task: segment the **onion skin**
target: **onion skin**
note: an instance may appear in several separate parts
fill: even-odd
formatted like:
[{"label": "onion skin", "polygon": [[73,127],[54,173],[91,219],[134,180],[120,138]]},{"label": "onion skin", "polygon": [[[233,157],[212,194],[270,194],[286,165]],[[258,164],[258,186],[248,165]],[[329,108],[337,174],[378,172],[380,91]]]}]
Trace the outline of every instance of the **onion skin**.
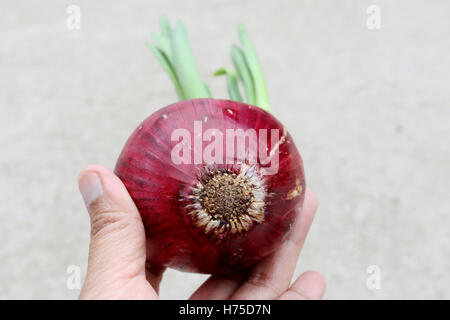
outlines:
[{"label": "onion skin", "polygon": [[[269,113],[257,107],[236,101],[212,99],[193,99],[178,102],[161,109],[144,120],[127,141],[117,161],[115,172],[123,182],[134,201],[142,217],[147,239],[147,259],[151,264],[174,268],[182,271],[213,274],[223,274],[237,271],[250,266],[276,250],[284,240],[295,220],[296,214],[295,208],[302,205],[305,193],[305,181],[302,160],[292,138],[281,123]],[[199,173],[205,170],[207,163],[174,164],[171,158],[171,151],[178,141],[171,141],[171,134],[175,129],[184,128],[193,133],[194,121],[202,121],[203,132],[210,128],[218,129],[225,133],[227,129],[264,129],[279,129],[281,139],[278,145],[279,167],[277,174],[262,176],[266,194],[264,200],[264,222],[253,224],[250,230],[228,236],[224,239],[217,239],[206,233],[190,219],[187,198],[199,181]],[[239,172],[247,159],[235,159],[234,164],[218,164],[216,168]],[[267,140],[267,149],[272,150],[271,140],[269,134]],[[256,168],[263,167],[258,156]],[[203,141],[203,149],[211,142]],[[225,163],[225,151],[223,157]]]}]

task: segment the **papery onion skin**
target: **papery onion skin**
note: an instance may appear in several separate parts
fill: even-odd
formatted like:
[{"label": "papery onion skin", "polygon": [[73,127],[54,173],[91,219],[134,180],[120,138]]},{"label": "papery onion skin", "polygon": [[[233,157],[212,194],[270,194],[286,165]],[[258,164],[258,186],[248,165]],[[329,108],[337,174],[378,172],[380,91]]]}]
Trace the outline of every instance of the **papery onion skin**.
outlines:
[{"label": "papery onion skin", "polygon": [[[147,259],[152,264],[174,268],[182,271],[213,274],[223,274],[233,272],[250,266],[276,250],[284,240],[295,220],[297,208],[301,207],[305,193],[305,180],[302,159],[291,137],[282,124],[269,113],[257,107],[236,101],[212,99],[192,99],[178,102],[163,108],[154,113],[141,123],[128,140],[120,155],[115,168],[115,172],[123,182],[134,201],[142,217],[147,237]],[[264,201],[264,222],[254,223],[248,231],[227,235],[225,239],[214,238],[203,229],[195,225],[189,215],[188,198],[199,181],[199,173],[210,167],[206,164],[174,164],[171,158],[171,151],[178,141],[171,141],[171,134],[175,129],[184,128],[193,133],[194,121],[202,121],[203,134],[209,128],[218,129],[225,133],[229,129],[268,129],[267,146],[269,150],[278,149],[279,168],[276,174],[263,176],[263,182],[266,194]],[[238,172],[242,169],[245,159],[235,159],[234,164],[216,164],[214,168]],[[271,146],[270,129],[279,129],[280,137],[278,146]],[[264,167],[259,158],[255,168]],[[210,142],[203,142],[204,149]],[[226,162],[224,151],[222,163]]]}]

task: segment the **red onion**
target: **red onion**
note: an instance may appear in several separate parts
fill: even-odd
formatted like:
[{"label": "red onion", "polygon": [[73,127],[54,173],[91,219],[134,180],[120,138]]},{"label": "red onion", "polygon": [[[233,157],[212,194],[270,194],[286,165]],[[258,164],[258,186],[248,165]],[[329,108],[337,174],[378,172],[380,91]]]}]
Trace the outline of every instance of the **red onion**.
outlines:
[{"label": "red onion", "polygon": [[[280,122],[269,113],[257,107],[235,101],[208,99],[197,99],[179,102],[166,107],[149,116],[135,131],[126,144],[118,160],[115,171],[127,188],[141,214],[148,239],[148,258],[152,263],[185,271],[207,273],[225,273],[249,266],[275,250],[283,240],[295,219],[295,207],[302,203],[304,197],[305,183],[301,158],[291,137]],[[261,158],[258,154],[257,162],[250,156],[256,154],[249,149],[245,154],[237,151],[237,137],[233,157],[227,157],[226,144],[227,129],[255,130],[256,136],[248,135],[246,146],[259,146],[260,134],[267,145]],[[197,165],[194,158],[200,149],[206,159],[215,140],[204,139],[209,129],[224,133],[223,138],[224,151],[221,157],[214,157],[218,164],[207,163],[202,159]],[[182,139],[173,140],[173,132],[178,129],[185,129],[192,139],[187,163],[174,164],[173,152]],[[279,165],[274,174],[268,168],[267,159],[272,151],[272,164],[277,161]],[[274,129],[280,133],[272,144]],[[199,128],[200,123],[202,132],[195,132],[194,127]]]},{"label": "red onion", "polygon": [[[233,45],[231,53],[234,69],[220,68],[215,75],[226,75],[230,100],[212,99],[207,85],[202,81],[191,51],[184,26],[180,21],[173,30],[167,18],[163,17],[161,21],[162,34],[153,34],[158,46],[149,46],[172,80],[181,101],[163,108],[150,116],[135,130],[124,147],[116,165],[115,172],[124,183],[142,216],[147,238],[147,256],[150,263],[186,271],[215,274],[222,274],[248,267],[276,250],[286,236],[295,219],[295,208],[301,205],[304,199],[305,184],[302,160],[291,137],[282,124],[271,115],[265,81],[252,44],[243,26],[238,27],[242,48]],[[239,82],[246,93],[244,101],[239,89]]]}]

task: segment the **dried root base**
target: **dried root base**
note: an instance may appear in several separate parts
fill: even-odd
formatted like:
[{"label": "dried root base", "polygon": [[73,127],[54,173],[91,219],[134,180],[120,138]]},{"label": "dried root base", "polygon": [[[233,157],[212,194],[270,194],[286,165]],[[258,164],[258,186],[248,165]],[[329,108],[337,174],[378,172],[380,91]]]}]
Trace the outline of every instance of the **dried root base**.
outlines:
[{"label": "dried root base", "polygon": [[264,181],[255,166],[242,165],[239,173],[221,169],[206,168],[199,178],[199,182],[193,190],[188,207],[188,213],[191,217],[194,225],[204,231],[204,233],[216,239],[221,240],[228,238],[234,235],[243,233],[250,230],[254,226],[264,221],[264,200],[266,193],[264,186]]}]

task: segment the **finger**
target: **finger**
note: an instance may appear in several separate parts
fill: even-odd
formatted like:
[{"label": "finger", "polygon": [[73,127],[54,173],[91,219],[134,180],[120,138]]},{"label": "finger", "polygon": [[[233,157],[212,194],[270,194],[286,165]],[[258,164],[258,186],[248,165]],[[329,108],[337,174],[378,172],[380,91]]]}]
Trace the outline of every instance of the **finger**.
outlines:
[{"label": "finger", "polygon": [[[190,299],[226,299],[230,297],[236,289],[238,289],[242,283],[248,272],[241,272],[241,273],[230,275],[232,276],[219,276],[213,275],[198,288],[191,297]],[[292,275],[290,275],[286,288],[288,287]],[[317,206],[317,201],[314,196],[315,206]],[[295,263],[294,266],[295,269]]]},{"label": "finger", "polygon": [[139,213],[121,180],[109,170],[99,165],[92,165],[83,170],[79,176],[79,188],[89,213],[91,222],[91,238],[88,263],[88,270],[85,284],[98,287],[114,284],[119,285],[120,281],[141,277],[145,278],[145,264],[146,256],[144,227]]},{"label": "finger", "polygon": [[146,279],[151,285],[158,294],[159,292],[159,286],[162,279],[163,273],[164,273],[166,269],[165,267],[157,266],[150,264],[147,260],[145,269],[146,275]]},{"label": "finger", "polygon": [[326,287],[326,282],[324,278],[320,273],[313,271],[307,271],[301,275],[287,291],[278,298],[281,300],[314,300],[321,299],[325,293]]},{"label": "finger", "polygon": [[317,198],[311,190],[307,189],[304,203],[302,209],[297,211],[298,213],[296,221],[286,241],[273,253],[265,258],[252,269],[247,280],[236,292],[231,299],[273,299],[278,297],[288,289],[293,275],[300,252],[316,211],[318,204]]},{"label": "finger", "polygon": [[190,298],[192,300],[224,300],[229,298],[242,283],[246,276],[246,272],[240,272],[235,274],[227,275],[212,275],[194,292]]}]

